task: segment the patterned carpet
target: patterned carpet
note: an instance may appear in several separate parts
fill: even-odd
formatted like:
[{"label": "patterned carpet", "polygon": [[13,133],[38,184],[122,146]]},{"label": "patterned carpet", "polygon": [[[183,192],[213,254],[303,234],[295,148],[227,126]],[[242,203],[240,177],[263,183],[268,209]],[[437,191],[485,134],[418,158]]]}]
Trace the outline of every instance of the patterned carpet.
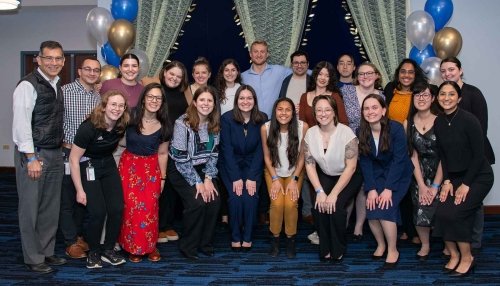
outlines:
[{"label": "patterned carpet", "polygon": [[[66,265],[58,267],[55,273],[40,275],[29,272],[22,262],[21,246],[17,221],[17,194],[15,188],[15,177],[11,174],[0,174],[0,252],[3,257],[0,261],[0,285],[432,285],[500,285],[500,216],[486,216],[482,253],[476,256],[477,264],[476,273],[466,278],[450,278],[440,272],[445,261],[440,257],[442,245],[439,241],[433,241],[432,250],[429,260],[422,263],[417,261],[415,257],[417,246],[404,242],[399,243],[400,255],[400,262],[395,270],[385,271],[376,270],[383,262],[371,261],[371,255],[376,246],[367,228],[365,236],[361,242],[349,241],[348,250],[342,264],[338,265],[319,262],[317,246],[310,244],[306,236],[312,231],[309,225],[300,223],[297,238],[297,258],[291,260],[286,258],[283,244],[279,258],[273,258],[267,255],[269,247],[267,227],[257,226],[253,249],[248,253],[234,253],[229,248],[229,232],[222,228],[218,229],[216,237],[216,255],[212,258],[202,258],[196,262],[189,262],[180,255],[176,241],[158,245],[163,259],[156,264],[145,260],[140,263],[129,263],[116,267],[105,265],[103,269],[90,270],[85,268],[84,260],[69,260]],[[64,255],[62,240],[59,236],[55,252],[59,255]]]}]

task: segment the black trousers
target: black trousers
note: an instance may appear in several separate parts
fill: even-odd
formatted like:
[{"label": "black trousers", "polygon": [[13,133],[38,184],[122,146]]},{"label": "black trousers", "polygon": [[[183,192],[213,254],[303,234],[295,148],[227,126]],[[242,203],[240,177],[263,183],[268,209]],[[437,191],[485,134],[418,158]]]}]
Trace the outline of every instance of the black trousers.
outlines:
[{"label": "black trousers", "polygon": [[[183,231],[179,243],[180,250],[191,255],[195,255],[198,248],[210,247],[212,246],[218,212],[220,207],[220,197],[216,195],[215,200],[205,203],[200,194],[196,199],[196,185],[190,186],[182,175],[177,169],[174,160],[168,160],[168,176],[174,189],[180,196],[184,207],[183,216]],[[206,165],[196,165],[195,169],[200,177],[204,179],[205,175],[202,170]],[[214,178],[214,185],[217,189],[217,182]]]},{"label": "black trousers", "polygon": [[87,197],[87,210],[89,214],[89,221],[87,227],[87,241],[91,251],[98,251],[100,248],[100,239],[104,223],[107,217],[105,233],[105,241],[103,247],[104,250],[109,250],[113,248],[118,238],[121,226],[123,209],[124,206],[122,184],[114,158],[111,156],[101,159],[91,159],[90,161],[95,171],[95,181],[88,181],[86,175],[86,169],[88,166],[88,161],[80,163],[81,177],[82,184]]},{"label": "black trousers", "polygon": [[165,231],[169,230],[174,229],[173,225],[175,220],[176,208],[180,202],[179,195],[175,191],[173,187],[169,176],[167,176],[163,190],[160,196],[159,203],[159,231]]},{"label": "black trousers", "polygon": [[[62,181],[61,200],[59,222],[59,228],[63,235],[66,245],[70,245],[76,242],[78,236],[83,236],[83,223],[86,212],[85,206],[84,206],[76,202],[76,190],[70,175],[64,174]],[[69,154],[71,150],[66,148],[62,148],[63,154],[64,152],[65,161],[68,160]]]},{"label": "black trousers", "polygon": [[[324,257],[329,254],[334,259],[338,258],[344,254],[347,248],[346,229],[346,225],[347,213],[346,209],[349,202],[354,196],[356,196],[361,186],[363,179],[360,169],[358,167],[345,188],[339,193],[336,204],[336,210],[333,214],[322,213],[318,213],[319,222],[318,225],[318,232],[320,239],[320,257]],[[341,176],[331,176],[324,174],[318,165],[316,168],[321,185],[327,195],[331,193],[331,191]]]}]

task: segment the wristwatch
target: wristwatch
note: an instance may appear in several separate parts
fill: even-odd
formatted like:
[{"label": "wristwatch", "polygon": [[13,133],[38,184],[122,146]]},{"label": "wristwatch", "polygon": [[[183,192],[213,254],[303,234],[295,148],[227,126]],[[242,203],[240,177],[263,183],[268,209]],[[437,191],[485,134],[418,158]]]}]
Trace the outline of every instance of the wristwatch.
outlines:
[{"label": "wristwatch", "polygon": [[212,176],[208,175],[205,175],[205,180],[208,180],[206,179],[211,180],[212,180]]}]

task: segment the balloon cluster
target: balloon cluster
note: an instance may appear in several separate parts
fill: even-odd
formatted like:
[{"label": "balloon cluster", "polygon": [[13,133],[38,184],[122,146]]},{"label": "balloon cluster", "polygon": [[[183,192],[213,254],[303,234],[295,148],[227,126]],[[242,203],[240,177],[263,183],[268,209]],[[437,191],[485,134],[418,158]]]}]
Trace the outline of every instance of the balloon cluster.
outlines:
[{"label": "balloon cluster", "polygon": [[428,76],[430,83],[439,85],[442,81],[440,73],[440,63],[442,59],[449,57],[457,56],[462,48],[462,38],[460,33],[455,29],[451,27],[445,27],[453,13],[453,4],[452,0],[427,0],[423,11],[421,10],[415,11],[408,16],[406,26],[407,37],[413,45],[412,49],[410,50],[409,57],[417,62]]},{"label": "balloon cluster", "polygon": [[145,76],[149,69],[149,59],[144,51],[137,49],[131,49],[135,38],[135,29],[132,23],[137,18],[138,8],[138,0],[112,0],[110,10],[100,7],[93,8],[87,15],[86,22],[89,32],[96,40],[101,47],[101,54],[107,64],[102,68],[101,79],[110,79],[118,77],[118,68],[121,58],[126,52],[135,54],[139,59],[140,70],[139,73],[139,79]]}]

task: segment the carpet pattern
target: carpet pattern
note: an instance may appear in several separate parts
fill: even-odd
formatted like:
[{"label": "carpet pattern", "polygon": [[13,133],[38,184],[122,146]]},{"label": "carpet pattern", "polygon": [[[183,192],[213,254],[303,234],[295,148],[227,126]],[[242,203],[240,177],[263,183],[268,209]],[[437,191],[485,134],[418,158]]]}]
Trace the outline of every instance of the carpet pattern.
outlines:
[{"label": "carpet pattern", "polygon": [[[69,260],[66,265],[55,267],[57,271],[53,273],[40,275],[28,271],[23,264],[17,217],[17,194],[15,186],[15,176],[11,174],[0,174],[0,252],[2,256],[0,263],[0,285],[500,285],[500,215],[486,215],[482,250],[476,257],[477,265],[475,274],[465,278],[451,278],[441,273],[441,269],[445,262],[441,257],[442,243],[438,240],[432,240],[432,253],[426,262],[418,262],[415,257],[418,247],[408,242],[399,242],[400,259],[396,269],[383,271],[378,270],[384,261],[372,261],[371,256],[375,248],[375,243],[367,227],[362,241],[354,242],[349,238],[348,249],[341,264],[337,265],[321,262],[318,258],[318,247],[309,243],[307,236],[312,230],[311,225],[300,223],[297,238],[297,259],[287,259],[285,253],[285,239],[282,239],[281,252],[278,258],[273,258],[267,255],[270,246],[267,226],[256,226],[252,252],[246,253],[237,253],[230,250],[229,231],[221,227],[217,229],[215,242],[216,252],[213,258],[201,257],[197,262],[191,262],[182,257],[178,250],[177,241],[157,245],[162,255],[162,260],[156,263],[150,262],[146,259],[139,263],[128,263],[115,267],[105,264],[103,269],[85,269],[85,260]],[[64,257],[64,245],[59,234],[56,246],[56,254]]]}]

